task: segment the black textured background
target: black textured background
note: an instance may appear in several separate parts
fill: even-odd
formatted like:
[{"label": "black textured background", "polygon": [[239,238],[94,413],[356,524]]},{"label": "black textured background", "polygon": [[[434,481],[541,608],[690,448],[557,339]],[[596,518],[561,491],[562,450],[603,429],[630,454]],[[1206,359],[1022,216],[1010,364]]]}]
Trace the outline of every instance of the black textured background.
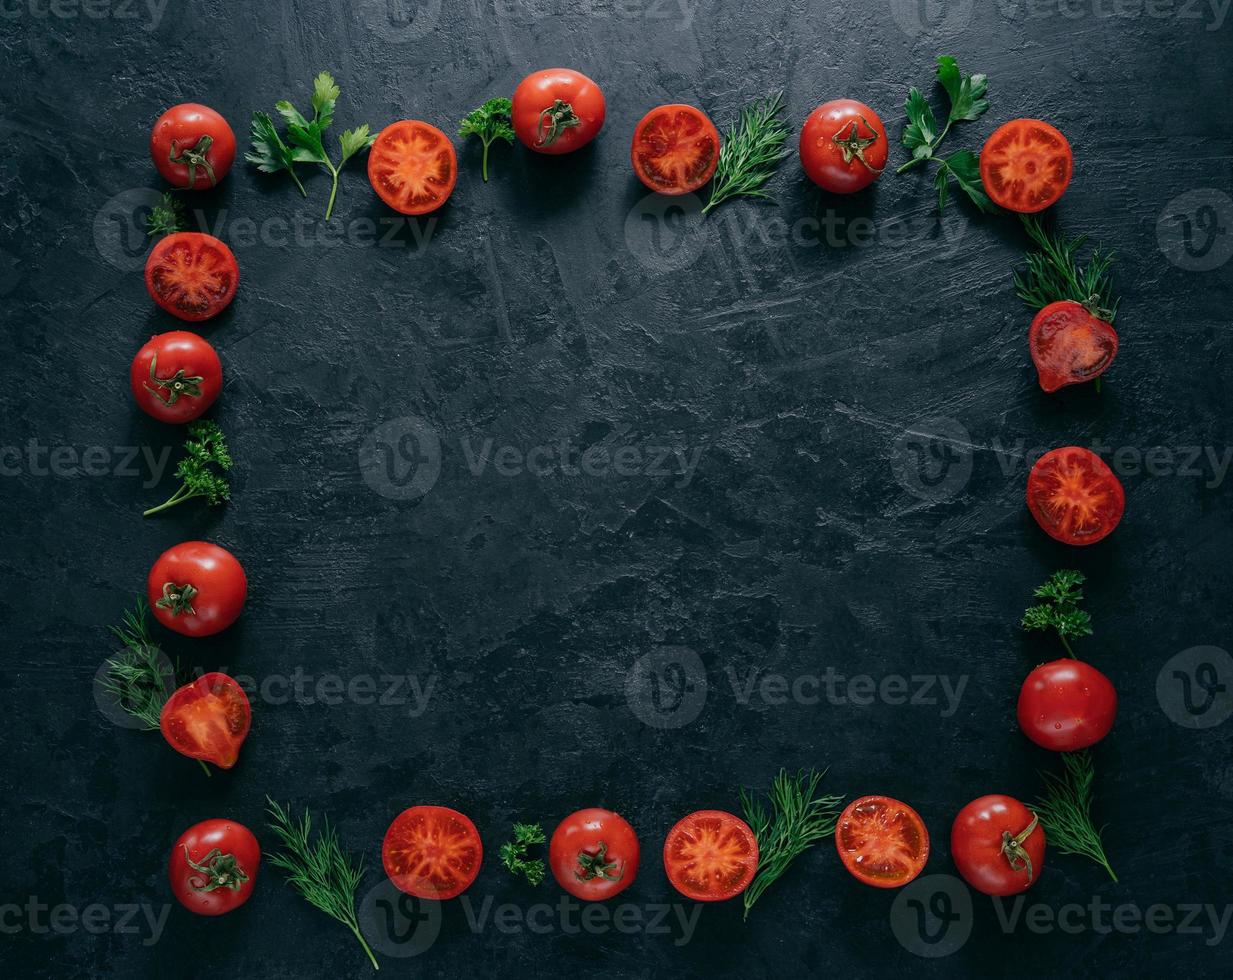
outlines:
[{"label": "black textured background", "polygon": [[[185,826],[213,815],[242,820],[269,846],[261,812],[265,794],[331,815],[346,843],[376,865],[387,822],[415,802],[457,806],[481,827],[488,860],[469,897],[527,908],[561,893],[512,882],[495,860],[514,818],[555,822],[580,805],[608,805],[631,819],[644,842],[643,872],[621,899],[646,909],[675,899],[658,860],[665,829],[695,807],[737,808],[736,787],[767,784],[778,766],[829,766],[832,792],[890,794],[915,805],[934,836],[929,871],[949,875],[949,821],[968,799],[995,790],[1031,799],[1051,759],[1017,732],[1013,703],[1026,670],[1059,651],[1015,625],[1033,587],[1059,565],[1086,570],[1096,633],[1081,650],[1114,680],[1122,700],[1115,732],[1097,748],[1099,811],[1119,885],[1085,860],[1050,853],[1034,904],[1228,904],[1233,722],[1192,732],[1168,719],[1155,686],[1165,661],[1193,645],[1229,646],[1230,504],[1220,471],[1135,473],[1134,454],[1195,445],[1228,452],[1231,248],[1232,28],[1218,2],[791,2],[482,0],[401,5],[395,0],[144,3],[4,0],[0,177],[1,444],[6,448],[0,544],[3,630],[0,903],[164,907],[167,848]],[[232,242],[243,276],[236,302],[201,330],[221,352],[227,384],[216,409],[237,457],[232,504],[143,520],[139,510],[171,492],[121,468],[122,446],[177,447],[180,433],[141,416],[126,389],[129,359],[150,334],[180,327],[147,299],[136,220],[159,182],[147,155],[148,128],[166,106],[191,99],[220,109],[246,149],[249,113],[284,97],[304,106],[316,71],[331,68],[342,88],[335,127],[421,117],[453,133],[462,114],[534,68],[573,65],[600,81],[609,99],[605,132],[586,150],[559,160],[497,147],[490,184],[479,182],[477,144],[460,146],[461,177],[450,204],[433,218],[390,226],[358,163],[345,171],[332,230],[321,223],[329,179],[313,174],[308,197],[240,162],[217,191],[193,196],[194,223]],[[806,185],[794,153],[771,184],[778,204],[731,204],[708,219],[659,209],[629,173],[628,135],[654,104],[694,102],[724,127],[748,99],[783,88],[794,128],[818,102],[848,94],[876,107],[897,139],[908,85],[929,86],[937,53],[990,76],[990,114],[953,132],[947,146],[977,148],[998,123],[1025,114],[1051,119],[1072,139],[1077,172],[1056,216],[1116,249],[1122,350],[1104,388],[1040,393],[1026,351],[1027,310],[1011,293],[1009,271],[1025,243],[1016,222],[953,206],[939,226],[927,176],[886,174],[867,194],[832,201]],[[423,956],[382,956],[382,976],[610,975],[1217,975],[1229,949],[1213,935],[1102,933],[1084,912],[1077,933],[1002,930],[992,904],[977,900],[971,939],[949,958],[919,959],[893,938],[890,894],[852,881],[826,843],[801,860],[741,925],[738,902],[704,909],[693,937],[636,933],[472,929],[459,902],[447,904],[439,938]],[[207,779],[156,735],[117,728],[96,708],[91,679],[112,648],[107,633],[163,548],[201,536],[233,549],[250,574],[249,605],[235,628],[206,642],[159,634],[188,665],[255,677],[410,674],[434,686],[426,708],[254,697],[254,725],[236,769]],[[347,931],[298,900],[267,865],[246,907],[214,922],[171,907],[163,935],[40,931],[10,908],[0,925],[7,976],[362,976],[370,969]],[[1047,540],[1022,505],[1026,453],[1093,439],[1122,450],[1127,516],[1110,540],[1082,552]],[[739,703],[730,674],[826,675],[967,677],[960,706]],[[701,455],[693,475],[472,474],[464,447],[670,447]],[[440,477],[418,500],[381,495],[360,454],[381,423],[410,417],[439,439]],[[673,728],[641,721],[674,703],[674,657],[701,713]],[[29,462],[28,440],[61,454],[58,477]],[[653,704],[637,680],[658,663],[666,686]],[[819,214],[839,230],[822,245],[808,222]],[[1201,228],[1175,251],[1186,214]]]}]

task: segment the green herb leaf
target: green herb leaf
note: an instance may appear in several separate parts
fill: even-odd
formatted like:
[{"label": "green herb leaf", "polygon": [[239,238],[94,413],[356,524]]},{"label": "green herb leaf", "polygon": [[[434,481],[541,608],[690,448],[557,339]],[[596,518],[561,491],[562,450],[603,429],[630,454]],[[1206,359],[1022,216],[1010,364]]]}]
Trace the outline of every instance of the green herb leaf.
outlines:
[{"label": "green herb leaf", "polygon": [[751,908],[766,889],[783,875],[795,859],[816,843],[833,834],[842,805],[843,796],[818,796],[818,786],[827,771],[801,770],[792,776],[782,768],[773,781],[769,795],[769,809],[749,791],[742,788],[739,793],[745,819],[755,834],[759,849],[759,858],[755,877],[743,896],[744,918],[748,918]]},{"label": "green herb leaf", "polygon": [[774,174],[779,162],[790,153],[784,145],[790,130],[782,118],[784,107],[781,92],[772,97],[758,100],[742,109],[737,123],[730,126],[724,134],[709,201],[703,209],[704,214],[730,198],[740,196],[769,199],[764,186]]},{"label": "green herb leaf", "polygon": [[302,195],[306,197],[307,193],[294,170],[295,158],[291,149],[283,142],[271,118],[267,113],[255,111],[252,118],[251,149],[244,155],[247,161],[256,165],[260,171],[267,173],[276,173],[284,169],[291,175]]},{"label": "green herb leaf", "polygon": [[923,159],[932,156],[932,144],[937,136],[937,125],[933,111],[918,88],[912,87],[905,104],[908,123],[902,136],[902,143],[913,152],[913,159]]},{"label": "green herb leaf", "polygon": [[376,139],[376,134],[370,134],[368,124],[364,124],[354,129],[343,131],[340,137],[340,141],[342,154],[339,165],[340,168],[351,157],[357,153],[368,149]]},{"label": "green herb leaf", "polygon": [[1013,270],[1013,279],[1017,295],[1033,309],[1040,309],[1054,302],[1068,300],[1080,303],[1097,317],[1112,325],[1120,301],[1112,296],[1112,278],[1108,275],[1114,255],[1095,248],[1086,266],[1081,266],[1075,257],[1087,240],[1086,234],[1070,238],[1058,233],[1049,233],[1035,216],[1022,215],[1023,225],[1029,237],[1040,247],[1040,251],[1026,254],[1024,267]]},{"label": "green herb leaf", "polygon": [[1033,808],[1044,828],[1049,846],[1064,854],[1075,854],[1087,857],[1104,868],[1115,883],[1119,880],[1110,865],[1104,850],[1100,830],[1094,824],[1092,819],[1094,766],[1090,751],[1085,749],[1078,752],[1061,753],[1064,769],[1063,774],[1041,773],[1045,783],[1045,795],[1036,801]]},{"label": "green herb leaf", "polygon": [[176,667],[156,645],[150,635],[147,620],[148,607],[144,597],[139,597],[133,610],[125,612],[121,626],[111,626],[111,631],[125,647],[121,652],[107,661],[107,669],[100,682],[103,689],[113,696],[123,710],[141,722],[145,730],[159,730],[161,710],[176,687]]},{"label": "green herb leaf", "polygon": [[1073,570],[1059,570],[1034,591],[1034,596],[1045,602],[1026,608],[1021,624],[1027,630],[1055,630],[1070,656],[1075,657],[1068,638],[1092,635],[1090,615],[1077,607],[1083,598],[1082,585],[1086,577],[1080,572]]},{"label": "green herb leaf", "polygon": [[515,138],[515,134],[512,124],[512,101],[507,98],[492,98],[469,113],[460,121],[459,136],[464,139],[471,136],[477,136],[481,141],[483,148],[482,176],[485,183],[488,178],[487,162],[490,145],[497,140],[503,140],[512,144]]},{"label": "green herb leaf", "polygon": [[340,89],[336,84],[332,75],[326,71],[322,71],[314,80],[314,89],[311,102],[314,110],[314,120],[318,125],[318,132],[323,131],[331,125],[337,99],[340,95]]},{"label": "green herb leaf", "polygon": [[169,192],[164,192],[159,203],[152,208],[150,214],[146,219],[146,229],[148,237],[154,237],[170,234],[185,229],[184,211],[182,203]]},{"label": "green herb leaf", "polygon": [[232,468],[233,463],[221,428],[214,421],[198,419],[188,424],[188,437],[184,447],[186,455],[177,465],[176,476],[182,480],[182,485],[167,501],[144,512],[144,516],[150,516],[194,498],[203,497],[211,507],[230,499],[229,481],[225,474]]},{"label": "green herb leaf", "polygon": [[321,829],[313,841],[311,815],[306,809],[301,820],[294,820],[289,808],[284,808],[267,796],[269,827],[286,849],[282,852],[269,854],[267,858],[270,864],[286,872],[288,883],[309,903],[349,928],[361,944],[375,969],[379,969],[379,964],[360,930],[355,907],[355,891],[365,872],[363,858],[356,859],[342,850],[335,831],[323,817]]},{"label": "green herb leaf", "polygon": [[516,877],[520,875],[524,876],[532,886],[537,886],[544,880],[546,873],[545,862],[541,859],[528,859],[529,849],[533,846],[545,844],[546,839],[542,827],[539,823],[531,824],[515,823],[513,827],[513,840],[501,846],[499,853],[501,861],[508,871]]},{"label": "green herb leaf", "polygon": [[951,104],[948,121],[975,121],[989,109],[989,102],[984,98],[988,85],[986,76],[982,74],[963,76],[959,69],[955,58],[951,56],[938,56],[937,79],[947,93]]},{"label": "green herb leaf", "polygon": [[[941,172],[953,177],[959,186],[979,209],[987,213],[994,213],[997,209],[984,191],[979,170],[979,156],[967,150],[961,150],[942,160],[942,168]],[[938,210],[941,212],[941,203]]]}]

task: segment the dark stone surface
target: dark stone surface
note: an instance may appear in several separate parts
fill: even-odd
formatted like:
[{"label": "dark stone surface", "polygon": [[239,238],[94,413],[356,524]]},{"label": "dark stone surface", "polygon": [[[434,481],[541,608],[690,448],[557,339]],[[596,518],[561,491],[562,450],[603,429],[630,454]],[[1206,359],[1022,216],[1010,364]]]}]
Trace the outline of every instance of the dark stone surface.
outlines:
[{"label": "dark stone surface", "polygon": [[[259,832],[266,793],[333,817],[345,842],[377,867],[387,822],[415,802],[456,805],[479,825],[489,857],[466,906],[450,902],[433,947],[415,959],[382,955],[382,976],[652,975],[1211,976],[1228,972],[1228,939],[1202,914],[1180,931],[1190,903],[1229,910],[1233,721],[1194,731],[1169,720],[1181,697],[1167,660],[1194,645],[1229,646],[1229,366],[1233,236],[1230,23],[1209,3],[961,3],[859,2],[676,3],[428,2],[411,18],[395,1],[129,4],[12,0],[3,6],[0,300],[4,460],[0,561],[3,578],[3,902],[68,904],[59,933],[6,906],[0,948],[7,976],[358,976],[368,968],[352,936],[294,896],[267,866],[247,907],[215,922],[167,906],[166,851],[183,828],[208,816],[232,816]],[[1052,760],[1016,730],[1014,698],[1028,668],[1060,651],[1015,625],[1033,587],[1062,565],[1084,569],[1096,632],[1081,652],[1114,680],[1122,699],[1115,733],[1097,748],[1099,810],[1119,885],[1083,859],[1052,854],[1031,899],[1052,916],[1076,902],[1075,931],[1002,924],[992,903],[976,900],[969,940],[948,958],[920,959],[893,938],[892,894],[857,885],[823,844],[768,893],[744,926],[737,903],[704,908],[688,943],[676,917],[631,935],[555,912],[526,926],[527,911],[561,892],[512,883],[495,858],[514,818],[554,823],[580,805],[607,804],[631,819],[644,841],[643,871],[625,898],[645,923],[674,898],[658,859],[665,829],[695,807],[737,808],[736,787],[767,784],[778,766],[829,766],[832,792],[892,794],[917,806],[934,836],[929,873],[951,874],[948,825],[960,805],[990,790],[1031,799]],[[321,224],[329,180],[312,175],[309,198],[241,163],[217,191],[193,196],[194,222],[233,244],[243,275],[234,306],[201,329],[223,356],[227,385],[216,411],[237,457],[232,504],[143,520],[139,510],[171,492],[126,465],[124,446],[175,450],[180,434],[138,414],[127,391],[127,363],[149,334],[178,327],[147,299],[134,218],[159,183],[146,153],[149,125],[168,104],[198,99],[222,111],[247,147],[248,114],[286,96],[304,105],[316,71],[333,69],[342,89],[335,128],[418,116],[452,132],[463,113],[535,68],[561,63],[587,71],[608,93],[608,124],[595,145],[561,160],[498,147],[489,184],[479,182],[477,144],[460,147],[462,174],[450,205],[433,218],[391,225],[357,164],[345,171],[333,225]],[[948,138],[974,150],[1001,120],[1044,116],[1070,135],[1078,168],[1057,217],[1117,250],[1122,352],[1103,389],[1040,393],[1024,346],[1029,314],[1009,286],[1024,240],[1016,223],[953,206],[939,226],[928,176],[887,174],[870,192],[838,202],[811,190],[790,158],[772,184],[777,205],[731,204],[705,224],[673,212],[658,222],[628,168],[628,134],[651,105],[693,101],[726,126],[746,100],[783,87],[794,125],[824,99],[850,94],[876,107],[897,137],[906,88],[929,82],[938,52],[991,76],[991,113]],[[107,634],[162,549],[197,536],[229,546],[249,570],[251,595],[240,624],[211,641],[159,636],[187,664],[266,682],[238,768],[208,779],[154,735],[116,727],[96,708],[91,679],[111,649]],[[1107,542],[1079,552],[1047,540],[1022,505],[1026,453],[1099,439],[1127,485],[1127,518]],[[927,675],[965,686],[956,709],[933,705],[742,700],[747,672],[823,678]],[[377,434],[398,449],[414,430],[438,439],[440,476],[417,500],[374,493],[382,470],[358,462],[380,424],[411,418]],[[506,454],[559,445],[637,450],[626,475],[528,471]],[[321,703],[315,682],[409,675],[430,692],[422,714],[405,686],[387,704]],[[1171,910],[1165,934],[1113,930],[1091,903]],[[658,665],[669,701],[681,676],[692,686],[679,714],[660,714],[636,680]],[[160,935],[111,931],[131,902],[168,916]],[[100,935],[68,920],[94,904],[107,910]],[[683,451],[696,467],[656,465],[656,446]],[[29,440],[55,453],[57,476],[28,455]],[[518,910],[476,925],[487,901]],[[309,676],[298,702],[278,683]],[[1172,250],[1190,216],[1190,253]],[[920,482],[921,441],[934,462]]]}]

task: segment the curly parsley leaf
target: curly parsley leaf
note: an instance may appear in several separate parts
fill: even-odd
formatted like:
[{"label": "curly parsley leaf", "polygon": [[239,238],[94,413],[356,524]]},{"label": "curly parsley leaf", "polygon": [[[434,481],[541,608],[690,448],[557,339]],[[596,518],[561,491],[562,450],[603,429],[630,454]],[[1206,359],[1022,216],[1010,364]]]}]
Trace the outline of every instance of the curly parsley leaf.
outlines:
[{"label": "curly parsley leaf", "polygon": [[545,862],[541,859],[529,859],[528,855],[530,847],[545,844],[546,838],[542,827],[539,823],[531,824],[515,823],[513,827],[513,840],[501,846],[499,853],[502,863],[510,873],[516,877],[520,875],[524,876],[532,886],[537,886],[544,880],[546,872]]},{"label": "curly parsley leaf", "polygon": [[185,443],[185,457],[178,463],[176,475],[183,483],[167,501],[144,512],[143,516],[150,516],[191,499],[203,497],[211,507],[230,499],[230,489],[227,474],[233,464],[222,430],[215,422],[208,420],[195,420],[188,425],[189,436]]},{"label": "curly parsley leaf", "polygon": [[159,203],[153,207],[145,222],[148,237],[154,237],[173,233],[186,229],[183,204],[169,192],[164,192]]},{"label": "curly parsley leaf", "polygon": [[482,176],[484,181],[488,181],[488,157],[490,144],[498,140],[504,140],[512,144],[515,137],[512,121],[512,101],[507,98],[492,98],[469,113],[461,121],[459,128],[459,136],[464,139],[473,135],[480,139],[483,147]]},{"label": "curly parsley leaf", "polygon": [[1092,635],[1091,616],[1077,606],[1083,599],[1082,585],[1086,576],[1075,570],[1059,570],[1034,591],[1034,596],[1045,601],[1029,607],[1025,611],[1021,625],[1026,630],[1055,630],[1070,656],[1074,657],[1068,638]]}]

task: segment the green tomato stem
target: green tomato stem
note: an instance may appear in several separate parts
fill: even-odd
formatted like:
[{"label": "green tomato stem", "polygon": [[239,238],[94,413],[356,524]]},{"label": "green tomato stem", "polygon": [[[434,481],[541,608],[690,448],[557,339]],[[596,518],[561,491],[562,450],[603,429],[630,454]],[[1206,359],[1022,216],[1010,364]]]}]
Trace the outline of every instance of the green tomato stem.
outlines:
[{"label": "green tomato stem", "polygon": [[199,764],[207,777],[211,777],[212,775],[209,769],[204,760],[198,759]]}]

